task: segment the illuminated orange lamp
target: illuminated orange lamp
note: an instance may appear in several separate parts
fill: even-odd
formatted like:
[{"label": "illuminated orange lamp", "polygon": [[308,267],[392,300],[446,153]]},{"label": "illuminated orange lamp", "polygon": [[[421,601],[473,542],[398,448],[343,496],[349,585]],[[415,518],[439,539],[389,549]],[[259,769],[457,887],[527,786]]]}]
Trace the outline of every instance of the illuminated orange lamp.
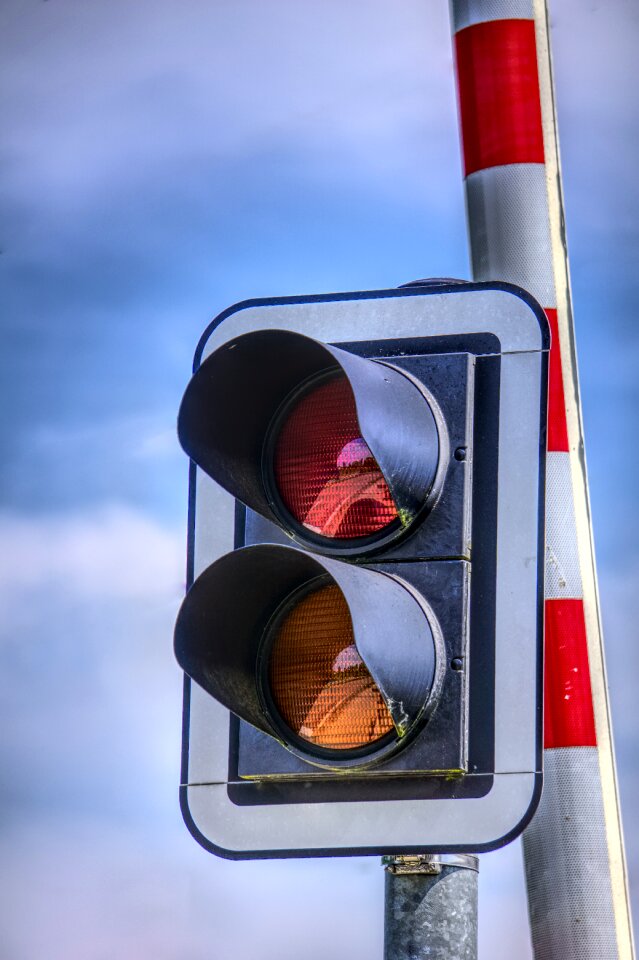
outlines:
[{"label": "illuminated orange lamp", "polygon": [[300,738],[318,746],[334,750],[346,750],[364,747],[381,739],[393,730],[393,721],[379,689],[356,649],[348,605],[338,585],[331,584],[318,587],[303,596],[280,620],[276,627],[269,660],[269,684],[274,703],[283,721]]}]

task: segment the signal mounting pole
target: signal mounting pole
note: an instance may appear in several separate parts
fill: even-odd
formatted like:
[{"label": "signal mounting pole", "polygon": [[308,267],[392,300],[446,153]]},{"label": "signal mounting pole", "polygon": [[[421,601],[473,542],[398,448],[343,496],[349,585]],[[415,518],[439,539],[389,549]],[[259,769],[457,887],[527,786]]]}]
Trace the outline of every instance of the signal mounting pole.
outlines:
[{"label": "signal mounting pole", "polygon": [[477,886],[478,857],[470,855],[385,856],[382,861],[386,873],[385,884],[384,960],[412,960],[423,957],[434,960],[477,960]]}]

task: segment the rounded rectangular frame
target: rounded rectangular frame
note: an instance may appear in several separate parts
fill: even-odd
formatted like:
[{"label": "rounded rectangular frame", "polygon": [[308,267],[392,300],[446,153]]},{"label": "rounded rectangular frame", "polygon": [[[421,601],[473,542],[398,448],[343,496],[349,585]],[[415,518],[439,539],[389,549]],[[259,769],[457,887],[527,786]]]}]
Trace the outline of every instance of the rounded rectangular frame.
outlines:
[{"label": "rounded rectangular frame", "polygon": [[[495,651],[495,766],[492,787],[484,796],[447,799],[399,799],[236,805],[227,792],[230,712],[185,677],[181,804],[185,823],[199,843],[218,855],[235,859],[249,858],[491,850],[516,837],[532,816],[541,794],[545,447],[549,329],[543,309],[522,289],[503,283],[439,284],[380,291],[248,301],[229,307],[207,327],[196,352],[195,368],[215,349],[242,334],[260,328],[293,330],[329,343],[488,334],[499,340],[501,364],[499,410]],[[189,583],[216,558],[234,549],[235,503],[233,497],[192,464],[189,512]]]}]

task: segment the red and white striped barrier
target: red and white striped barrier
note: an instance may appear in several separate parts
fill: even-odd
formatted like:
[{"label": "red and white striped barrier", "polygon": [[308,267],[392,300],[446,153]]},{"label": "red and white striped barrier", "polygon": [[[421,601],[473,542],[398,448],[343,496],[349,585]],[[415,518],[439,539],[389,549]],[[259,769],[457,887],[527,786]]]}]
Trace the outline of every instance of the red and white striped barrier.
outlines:
[{"label": "red and white striped barrier", "polygon": [[539,810],[523,838],[533,945],[537,960],[628,960],[634,956],[606,684],[591,531],[566,250],[563,228],[561,185],[545,0],[451,0],[471,256],[474,280],[506,280],[529,290],[546,309],[552,330],[549,380],[545,613],[545,677],[544,790]]}]

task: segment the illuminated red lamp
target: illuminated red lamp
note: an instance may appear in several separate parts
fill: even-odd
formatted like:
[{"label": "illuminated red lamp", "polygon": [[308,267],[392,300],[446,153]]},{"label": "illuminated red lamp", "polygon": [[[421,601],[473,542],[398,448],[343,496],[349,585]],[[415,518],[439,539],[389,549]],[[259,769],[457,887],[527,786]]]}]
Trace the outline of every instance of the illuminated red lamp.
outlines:
[{"label": "illuminated red lamp", "polygon": [[274,444],[273,461],[274,482],[283,504],[294,519],[306,529],[319,536],[337,539],[354,539],[375,535],[398,521],[398,510],[379,466],[361,434],[353,392],[346,375],[338,374],[310,385],[290,401],[279,421],[279,430]]}]

